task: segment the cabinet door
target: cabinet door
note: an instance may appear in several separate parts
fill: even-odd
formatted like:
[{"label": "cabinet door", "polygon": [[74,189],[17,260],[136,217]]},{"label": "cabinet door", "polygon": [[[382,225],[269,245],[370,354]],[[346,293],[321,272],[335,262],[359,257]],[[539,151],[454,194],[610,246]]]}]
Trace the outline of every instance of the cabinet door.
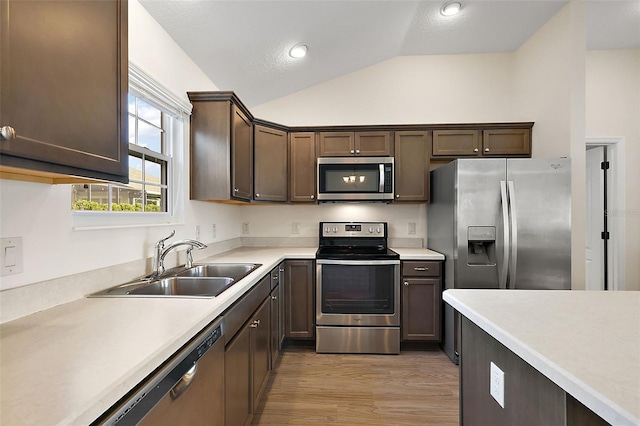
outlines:
[{"label": "cabinet door", "polygon": [[458,157],[471,156],[480,156],[480,147],[479,143],[480,133],[478,130],[433,130],[433,141],[432,156]]},{"label": "cabinet door", "polygon": [[285,337],[285,292],[285,271],[284,262],[279,265],[280,277],[280,284],[278,290],[279,305],[278,322],[278,346],[280,353],[282,350]]},{"label": "cabinet door", "polygon": [[315,145],[315,133],[311,132],[290,133],[289,150],[289,189],[290,201],[296,203],[315,202],[316,184]]},{"label": "cabinet door", "polygon": [[232,122],[231,149],[232,197],[245,200],[250,200],[253,193],[252,189],[253,151],[253,137],[252,124],[248,117],[235,105],[232,105]]},{"label": "cabinet door", "polygon": [[252,377],[252,414],[256,409],[261,395],[267,382],[270,369],[270,352],[269,348],[270,342],[270,298],[267,298],[263,303],[254,316],[250,325],[252,337],[251,339]]},{"label": "cabinet door", "polygon": [[261,126],[255,126],[254,149],[254,199],[258,201],[287,202],[287,133],[283,131]]},{"label": "cabinet door", "polygon": [[319,132],[318,147],[318,157],[328,157],[351,156],[355,155],[354,134],[353,132]]},{"label": "cabinet door", "polygon": [[128,182],[127,102],[128,78],[127,41],[127,18],[128,10],[126,1],[25,1],[3,0],[0,9],[0,58],[0,85],[2,89],[0,100],[0,126],[11,126],[16,132],[16,139],[2,140],[0,144],[0,160],[4,166],[85,177],[93,177]]},{"label": "cabinet door", "polygon": [[251,328],[247,326],[237,333],[233,340],[225,347],[225,424],[229,426],[245,425],[251,415],[251,336]]},{"label": "cabinet door", "polygon": [[531,156],[531,152],[530,129],[492,129],[483,131],[483,156]]},{"label": "cabinet door", "polygon": [[377,131],[373,132],[355,132],[355,155],[362,156],[393,156],[393,140],[391,136],[391,132],[381,131]]},{"label": "cabinet door", "polygon": [[427,201],[429,197],[429,159],[430,133],[426,131],[403,131],[395,133],[395,201]]},{"label": "cabinet door", "polygon": [[402,340],[440,341],[441,335],[441,323],[440,319],[441,297],[441,280],[438,278],[404,278],[402,288]]},{"label": "cabinet door", "polygon": [[270,317],[271,315],[270,324],[270,365],[272,370],[274,369],[280,355],[280,340],[279,327],[280,321],[279,317],[281,312],[280,307],[280,285],[277,285],[272,291],[270,295]]},{"label": "cabinet door", "polygon": [[297,261],[285,261],[285,301],[286,307],[285,318],[286,338],[292,338],[307,339],[315,337],[315,279],[314,262],[310,260],[301,260]]}]

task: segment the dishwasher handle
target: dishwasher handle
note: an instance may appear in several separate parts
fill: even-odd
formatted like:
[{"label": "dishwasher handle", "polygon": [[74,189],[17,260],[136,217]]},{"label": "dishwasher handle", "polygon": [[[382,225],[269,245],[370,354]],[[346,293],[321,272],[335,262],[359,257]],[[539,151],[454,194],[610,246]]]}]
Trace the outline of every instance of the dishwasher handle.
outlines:
[{"label": "dishwasher handle", "polygon": [[175,400],[181,396],[187,389],[192,383],[197,372],[197,361],[182,377],[178,383],[171,389],[170,394],[171,399]]}]

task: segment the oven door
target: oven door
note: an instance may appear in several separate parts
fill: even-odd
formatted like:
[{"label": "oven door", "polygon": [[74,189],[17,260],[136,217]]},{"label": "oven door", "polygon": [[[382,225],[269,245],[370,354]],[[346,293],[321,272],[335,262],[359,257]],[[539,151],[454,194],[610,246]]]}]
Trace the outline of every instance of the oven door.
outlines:
[{"label": "oven door", "polygon": [[327,260],[321,259],[316,261],[316,297],[316,325],[361,326],[400,326],[400,260]]}]

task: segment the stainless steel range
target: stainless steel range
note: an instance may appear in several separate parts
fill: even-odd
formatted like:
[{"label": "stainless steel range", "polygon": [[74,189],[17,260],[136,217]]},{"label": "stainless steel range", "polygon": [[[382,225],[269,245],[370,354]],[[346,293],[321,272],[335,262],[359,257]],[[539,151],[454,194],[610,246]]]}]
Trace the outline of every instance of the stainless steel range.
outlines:
[{"label": "stainless steel range", "polygon": [[387,247],[387,222],[321,222],[319,226],[319,248],[316,255],[316,297],[316,351],[320,353],[363,353],[398,354],[400,350],[400,256]]}]

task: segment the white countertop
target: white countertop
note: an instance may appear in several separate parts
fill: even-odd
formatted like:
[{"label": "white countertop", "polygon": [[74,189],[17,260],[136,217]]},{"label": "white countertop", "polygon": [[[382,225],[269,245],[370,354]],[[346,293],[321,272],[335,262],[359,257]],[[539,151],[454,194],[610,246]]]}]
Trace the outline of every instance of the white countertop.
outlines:
[{"label": "white countertop", "polygon": [[640,292],[551,291],[503,290],[469,290],[455,289],[445,291],[444,300],[465,316],[572,396],[612,425],[640,425]]},{"label": "white countertop", "polygon": [[0,425],[90,424],[235,301],[283,259],[314,259],[317,248],[280,248],[242,248],[196,262],[260,262],[262,266],[217,297],[208,299],[184,298],[85,298],[11,321],[0,325]]},{"label": "white countertop", "polygon": [[444,260],[445,258],[443,254],[424,248],[403,248],[391,247],[391,249],[399,254],[401,260]]}]

